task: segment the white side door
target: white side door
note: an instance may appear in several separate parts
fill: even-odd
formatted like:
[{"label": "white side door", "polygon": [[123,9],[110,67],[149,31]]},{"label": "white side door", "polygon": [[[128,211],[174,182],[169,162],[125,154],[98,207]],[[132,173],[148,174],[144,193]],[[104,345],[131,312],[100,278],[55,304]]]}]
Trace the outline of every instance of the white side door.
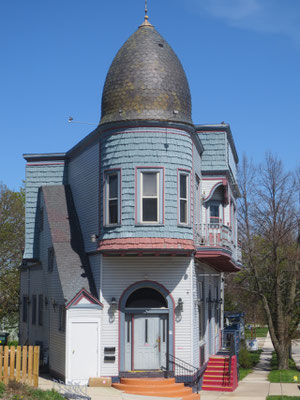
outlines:
[{"label": "white side door", "polygon": [[99,340],[99,326],[98,322],[86,322],[73,320],[75,321],[71,321],[70,344],[70,379],[72,383],[87,384],[89,377],[98,377],[98,356],[99,350],[98,346]]}]

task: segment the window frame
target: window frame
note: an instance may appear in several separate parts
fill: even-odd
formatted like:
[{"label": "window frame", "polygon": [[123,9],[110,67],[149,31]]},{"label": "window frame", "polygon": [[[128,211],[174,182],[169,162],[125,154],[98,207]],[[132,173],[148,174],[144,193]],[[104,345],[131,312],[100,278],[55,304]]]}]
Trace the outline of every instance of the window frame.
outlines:
[{"label": "window frame", "polygon": [[[164,224],[164,167],[136,167],[136,181],[135,220],[137,225],[155,226]],[[156,221],[143,221],[143,198],[157,198],[157,217]],[[143,195],[143,174],[146,174],[155,173],[157,174],[157,189],[156,196],[147,196]]]},{"label": "window frame", "polygon": [[37,305],[37,299],[36,295],[32,295],[32,325],[36,325],[36,321]]},{"label": "window frame", "polygon": [[39,326],[43,326],[43,303],[44,301],[43,294],[39,294],[38,299],[38,324]]},{"label": "window frame", "polygon": [[55,255],[54,248],[53,246],[48,248],[48,272],[51,273],[53,271],[54,267],[54,261]]},{"label": "window frame", "polygon": [[66,307],[63,305],[59,305],[59,325],[58,327],[59,331],[64,332],[65,332],[66,328]]},{"label": "window frame", "polygon": [[[104,190],[103,213],[103,225],[106,227],[111,227],[120,226],[121,224],[121,169],[119,168],[116,168],[112,169],[108,169],[104,171]],[[114,198],[110,199],[109,196],[109,177],[114,175],[117,175],[117,188],[118,192],[117,194],[117,198]],[[114,200],[117,199],[117,210],[118,214],[116,223],[110,223],[109,220],[110,215],[109,212],[109,202],[110,200]]]},{"label": "window frame", "polygon": [[198,284],[198,338],[199,342],[202,342],[205,338],[205,315],[204,296],[204,281],[199,279]]},{"label": "window frame", "polygon": [[24,295],[23,298],[22,316],[22,321],[23,323],[27,323],[28,322],[28,318],[29,304],[29,297],[26,295]]},{"label": "window frame", "polygon": [[44,207],[40,207],[39,210],[39,222],[38,220],[39,226],[39,232],[43,232],[44,228]]},{"label": "window frame", "polygon": [[[223,223],[223,205],[221,201],[213,200],[212,200],[208,202],[208,217],[209,225],[222,225]],[[211,217],[211,209],[212,205],[214,207],[218,207],[219,215],[218,217]],[[211,218],[218,218],[218,222],[213,222],[212,223]]]},{"label": "window frame", "polygon": [[[183,226],[190,226],[191,222],[190,221],[190,200],[191,196],[190,192],[191,184],[191,171],[186,169],[178,169],[177,172],[177,201],[178,213],[177,217],[178,221],[178,225]],[[186,178],[186,198],[181,198],[181,176],[185,176]],[[182,222],[181,219],[181,201],[186,201],[186,222]]]}]

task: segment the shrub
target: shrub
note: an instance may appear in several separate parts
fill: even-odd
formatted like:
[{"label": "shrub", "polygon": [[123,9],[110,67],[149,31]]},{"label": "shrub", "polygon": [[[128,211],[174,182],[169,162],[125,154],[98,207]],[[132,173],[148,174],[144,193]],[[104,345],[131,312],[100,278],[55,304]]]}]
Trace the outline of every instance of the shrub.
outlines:
[{"label": "shrub", "polygon": [[250,352],[246,349],[245,348],[241,348],[239,354],[239,363],[242,368],[251,368],[253,364]]},{"label": "shrub", "polygon": [[8,341],[8,346],[18,346],[19,344],[18,340],[10,340],[12,341]]},{"label": "shrub", "polygon": [[6,391],[4,383],[0,382],[0,397],[2,397],[2,396],[5,392]]}]

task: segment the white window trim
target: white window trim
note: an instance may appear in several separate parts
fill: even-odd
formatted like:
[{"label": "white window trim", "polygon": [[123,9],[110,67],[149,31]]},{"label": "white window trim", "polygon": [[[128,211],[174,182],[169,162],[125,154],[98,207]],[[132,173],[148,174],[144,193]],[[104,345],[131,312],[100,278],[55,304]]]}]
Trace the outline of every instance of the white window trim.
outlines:
[{"label": "white window trim", "polygon": [[[138,167],[136,168],[137,178],[137,189],[136,193],[137,193],[136,205],[137,209],[136,216],[136,223],[143,225],[163,225],[164,204],[163,206],[164,192],[164,172],[163,167],[152,167],[148,168]],[[143,221],[143,198],[157,198],[157,221]],[[143,173],[157,173],[157,191],[156,196],[143,196]]]},{"label": "white window trim", "polygon": [[[121,190],[120,169],[113,169],[115,170],[110,170],[104,171],[104,178],[105,186],[104,184],[105,192],[105,200],[104,198],[105,207],[104,226],[112,227],[113,226],[119,226],[121,223]],[[115,223],[109,223],[109,200],[114,200],[112,199],[117,199],[117,205],[118,215],[117,222]],[[109,176],[111,176],[112,175],[117,175],[117,198],[114,198],[110,199],[109,196]]]},{"label": "white window trim", "polygon": [[[160,220],[160,180],[159,171],[147,171],[143,170],[145,171],[141,171],[140,176],[140,220],[142,224],[158,224]],[[144,221],[143,218],[143,199],[156,199],[157,201],[157,217],[156,221]],[[153,173],[157,174],[156,175],[156,187],[157,191],[155,196],[149,196],[143,195],[143,176],[148,173],[148,174]]]},{"label": "white window trim", "polygon": [[[178,224],[184,226],[190,226],[190,172],[188,171],[178,169],[178,178],[177,176],[178,181]],[[187,221],[185,222],[181,222],[180,208],[181,200],[185,200],[187,203]],[[186,198],[181,198],[180,195],[181,190],[180,185],[180,179],[181,175],[186,176],[187,179]]]}]

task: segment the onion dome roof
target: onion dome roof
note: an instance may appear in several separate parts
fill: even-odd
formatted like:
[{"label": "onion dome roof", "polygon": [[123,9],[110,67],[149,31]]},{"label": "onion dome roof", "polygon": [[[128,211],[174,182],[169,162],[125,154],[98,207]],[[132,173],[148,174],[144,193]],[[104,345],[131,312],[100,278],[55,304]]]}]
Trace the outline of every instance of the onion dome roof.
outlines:
[{"label": "onion dome roof", "polygon": [[169,45],[148,21],[147,18],[137,30],[125,43],[117,53],[109,69],[104,86],[102,98],[102,114],[100,124],[133,120],[144,120],[171,121],[192,124],[191,115],[191,97],[189,87],[185,73],[179,59]]}]

